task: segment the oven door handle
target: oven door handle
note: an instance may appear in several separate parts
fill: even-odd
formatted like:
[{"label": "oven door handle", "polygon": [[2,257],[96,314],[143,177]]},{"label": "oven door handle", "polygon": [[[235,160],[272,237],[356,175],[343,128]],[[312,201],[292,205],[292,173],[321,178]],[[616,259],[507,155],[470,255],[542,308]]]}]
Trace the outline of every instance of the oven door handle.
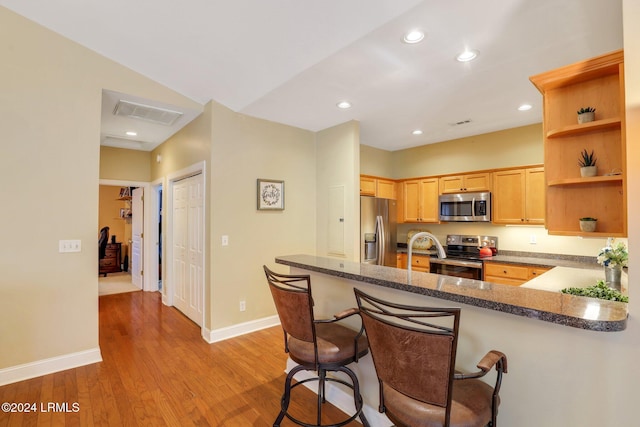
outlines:
[{"label": "oven door handle", "polygon": [[457,260],[449,258],[432,258],[428,261],[433,264],[440,264],[458,266],[476,268],[481,269],[484,263],[480,262],[472,261]]},{"label": "oven door handle", "polygon": [[472,207],[471,211],[474,222],[475,220],[476,215],[475,204],[475,197],[473,197],[472,200]]}]

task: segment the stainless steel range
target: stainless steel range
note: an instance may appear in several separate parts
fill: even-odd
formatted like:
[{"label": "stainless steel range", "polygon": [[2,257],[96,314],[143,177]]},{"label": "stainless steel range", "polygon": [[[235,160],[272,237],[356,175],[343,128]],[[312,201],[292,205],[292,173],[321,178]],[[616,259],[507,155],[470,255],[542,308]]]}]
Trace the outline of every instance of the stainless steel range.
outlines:
[{"label": "stainless steel range", "polygon": [[447,235],[445,249],[447,257],[443,259],[439,258],[430,258],[430,272],[432,273],[472,279],[482,280],[483,276],[483,268],[482,257],[491,256],[497,254],[498,237],[492,236],[466,235]]}]

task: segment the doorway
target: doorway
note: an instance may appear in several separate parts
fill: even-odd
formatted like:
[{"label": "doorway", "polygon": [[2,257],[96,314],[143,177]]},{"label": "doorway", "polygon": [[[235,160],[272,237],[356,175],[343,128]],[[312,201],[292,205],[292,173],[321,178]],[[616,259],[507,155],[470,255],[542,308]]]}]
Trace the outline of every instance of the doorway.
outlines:
[{"label": "doorway", "polygon": [[[157,242],[157,227],[151,227],[152,206],[155,199],[152,194],[150,184],[146,182],[113,180],[105,180],[101,179],[98,183],[102,186],[136,189],[135,193],[138,197],[136,202],[131,195],[131,219],[122,219],[131,223],[127,224],[131,229],[136,222],[138,236],[137,241],[138,245],[135,249],[137,258],[135,258],[132,249],[134,238],[128,239],[124,243],[126,250],[121,254],[122,262],[122,269],[129,273],[133,270],[137,270],[137,277],[129,276],[132,283],[136,280],[134,286],[145,291],[158,291],[158,258],[148,255],[156,253],[149,247],[152,242]],[[146,194],[153,197],[142,197]],[[125,257],[127,261],[125,268]],[[133,229],[131,232],[133,237]]]}]

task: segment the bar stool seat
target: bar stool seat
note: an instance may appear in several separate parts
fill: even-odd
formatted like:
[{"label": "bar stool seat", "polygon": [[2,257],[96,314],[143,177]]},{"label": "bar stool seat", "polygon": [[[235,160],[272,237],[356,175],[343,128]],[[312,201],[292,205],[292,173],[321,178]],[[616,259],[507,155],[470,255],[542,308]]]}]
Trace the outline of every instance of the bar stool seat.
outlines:
[{"label": "bar stool seat", "polygon": [[[351,308],[335,315],[333,319],[321,320],[314,319],[313,302],[309,275],[292,275],[278,274],[263,266],[284,333],[284,347],[289,356],[297,365],[289,371],[285,380],[285,388],[281,401],[281,410],[272,426],[278,427],[285,417],[299,425],[307,427],[330,426],[337,427],[345,425],[359,418],[365,427],[370,426],[362,412],[363,404],[357,376],[347,365],[354,362],[368,353],[368,343],[362,325],[359,330],[354,330],[337,323],[342,320],[358,314],[357,308]],[[325,385],[328,381],[348,386],[353,392],[355,412],[342,421],[328,425],[322,425],[322,407],[325,402]],[[315,424],[296,418],[288,412],[292,389],[311,381],[318,381],[317,411]],[[292,383],[294,376],[302,370],[307,371],[315,371],[318,375]],[[341,372],[348,377],[349,381],[337,376],[327,376],[327,372]]]}]

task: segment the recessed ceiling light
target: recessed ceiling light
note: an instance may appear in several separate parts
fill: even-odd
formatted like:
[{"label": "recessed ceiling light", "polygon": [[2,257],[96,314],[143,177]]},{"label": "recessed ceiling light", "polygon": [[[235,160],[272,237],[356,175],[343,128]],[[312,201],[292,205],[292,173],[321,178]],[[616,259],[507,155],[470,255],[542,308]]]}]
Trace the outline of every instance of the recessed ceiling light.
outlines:
[{"label": "recessed ceiling light", "polygon": [[352,104],[348,101],[344,100],[345,101],[339,101],[341,102],[337,103],[337,107],[341,109],[347,109],[351,108]]},{"label": "recessed ceiling light", "polygon": [[423,131],[418,129],[415,130],[411,133],[414,135],[422,135],[423,133]]},{"label": "recessed ceiling light", "polygon": [[423,32],[419,30],[411,30],[404,35],[403,40],[405,43],[412,44],[418,43],[424,39],[424,32]]},{"label": "recessed ceiling light", "polygon": [[126,135],[131,136],[137,136],[137,132],[133,131],[128,131],[127,130]]},{"label": "recessed ceiling light", "polygon": [[472,60],[476,58],[478,54],[478,51],[474,50],[468,50],[468,49],[463,52],[459,54],[456,58],[459,62],[467,62]]},{"label": "recessed ceiling light", "polygon": [[531,109],[533,107],[529,104],[523,104],[518,107],[519,112],[520,111],[527,111]]}]

